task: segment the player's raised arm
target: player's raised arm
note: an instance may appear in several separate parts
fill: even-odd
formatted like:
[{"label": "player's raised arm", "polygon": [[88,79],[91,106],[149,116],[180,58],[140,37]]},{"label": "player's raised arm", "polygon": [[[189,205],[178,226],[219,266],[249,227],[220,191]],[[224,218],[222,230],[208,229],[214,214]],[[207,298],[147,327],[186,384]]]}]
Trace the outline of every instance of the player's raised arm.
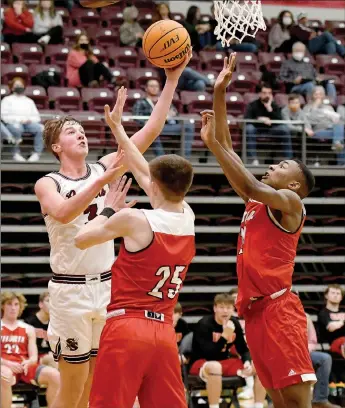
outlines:
[{"label": "player's raised arm", "polygon": [[[158,101],[154,107],[149,119],[143,128],[134,134],[131,138],[132,142],[136,145],[140,152],[143,153],[149,148],[152,143],[161,133],[164,127],[178,82],[179,78],[192,57],[192,50],[190,49],[184,61],[178,66],[173,68],[165,69],[167,79],[164,87]],[[108,163],[112,161],[113,152],[111,154],[104,156],[100,161],[107,167]],[[111,117],[117,114],[113,111],[109,112]],[[125,168],[122,173],[123,174],[125,172]]]},{"label": "player's raised arm", "polygon": [[115,136],[120,147],[124,151],[126,164],[134,176],[140,187],[148,194],[150,182],[150,175],[148,163],[140,152],[137,147],[127,135],[121,122],[123,110],[127,96],[127,89],[123,87],[119,90],[115,107],[110,115],[110,109],[108,105],[105,106],[105,115],[106,121]]},{"label": "player's raised arm", "polygon": [[277,190],[259,181],[244,167],[242,163],[238,161],[237,156],[232,150],[226,151],[216,139],[215,134],[215,116],[213,111],[206,111],[202,113],[202,123],[201,138],[215,156],[222,168],[226,177],[231,185],[241,196],[248,197],[252,199],[263,203],[267,205],[272,209],[276,209],[288,214],[297,213],[301,214],[302,206],[301,198],[293,191],[288,189]]}]

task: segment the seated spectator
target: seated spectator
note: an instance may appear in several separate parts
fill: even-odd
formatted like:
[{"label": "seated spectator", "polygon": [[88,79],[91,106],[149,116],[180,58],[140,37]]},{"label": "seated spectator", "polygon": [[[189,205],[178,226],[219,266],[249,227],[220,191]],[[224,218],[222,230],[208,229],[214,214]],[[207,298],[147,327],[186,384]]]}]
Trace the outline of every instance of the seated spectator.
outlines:
[{"label": "seated spectator", "polygon": [[49,292],[44,292],[40,294],[38,306],[39,306],[39,311],[36,313],[28,317],[25,321],[29,324],[35,328],[36,340],[38,351],[39,361],[41,365],[47,365],[52,367],[57,368],[57,364],[54,360],[48,341],[48,337],[47,333],[49,321]]},{"label": "seated spectator", "polygon": [[[214,316],[204,316],[195,326],[193,338],[190,375],[199,375],[202,380],[206,382],[209,406],[213,408],[219,408],[219,401],[221,394],[222,387],[221,382],[222,376],[235,376],[239,373],[248,376],[252,375],[252,366],[248,348],[245,341],[242,329],[237,319],[231,316],[234,304],[229,294],[218,294],[214,300]],[[231,349],[234,344],[236,350],[232,351]]]},{"label": "seated spectator", "polygon": [[152,22],[154,23],[160,20],[171,20],[172,18],[169,6],[167,3],[159,3],[155,5],[155,11],[152,18]]},{"label": "seated spectator", "polygon": [[294,24],[294,20],[293,16],[291,12],[287,10],[283,10],[278,17],[278,21],[271,28],[269,33],[268,42],[270,47],[270,51],[276,53],[280,52],[285,53],[290,53],[292,48],[293,42],[290,33],[290,29]]},{"label": "seated spectator", "polygon": [[326,307],[319,312],[318,320],[320,331],[320,338],[321,342],[330,344],[332,351],[341,355],[345,342],[345,312],[340,310],[340,304],[344,296],[344,291],[339,284],[330,284],[325,291]]},{"label": "seated spectator", "polygon": [[187,322],[182,318],[182,307],[180,303],[178,302],[175,306],[173,316],[173,323],[175,330],[178,345],[180,344],[184,336],[190,332]]},{"label": "seated spectator", "polygon": [[4,24],[3,33],[5,42],[9,44],[15,43],[29,43],[34,42],[34,37],[32,31],[34,23],[33,18],[31,13],[27,10],[26,5],[24,0],[14,0],[9,8],[5,10],[4,17]]},{"label": "seated spectator", "polygon": [[93,53],[88,37],[86,33],[81,33],[76,38],[75,43],[72,49],[69,53],[66,64],[67,64],[67,69],[66,76],[68,81],[68,85],[72,87],[99,87],[99,82],[102,77],[106,79],[109,83],[116,84],[116,78],[111,73],[109,69],[102,63],[101,63]]},{"label": "seated spectator", "polygon": [[297,93],[306,96],[310,96],[316,84],[324,85],[328,95],[334,102],[336,98],[336,89],[333,83],[327,80],[323,81],[317,75],[315,67],[309,62],[305,62],[304,60],[306,49],[305,44],[298,42],[293,45],[292,58],[285,60],[281,66],[280,75],[280,79],[285,83],[287,92]]},{"label": "seated spectator", "polygon": [[[300,100],[298,94],[290,94],[288,98],[289,104],[283,108],[281,112],[283,120],[290,121],[297,121],[304,122],[304,129],[307,135],[311,137],[314,135],[311,124],[309,123],[308,119],[305,114],[305,112],[301,109],[301,105]],[[287,123],[287,127],[288,126],[292,135],[296,136],[303,132],[303,125],[298,125],[290,123]]]},{"label": "seated spectator", "polygon": [[48,407],[52,406],[60,384],[60,375],[57,369],[50,367],[40,365],[37,363],[38,355],[35,332],[33,327],[18,319],[27,305],[24,295],[11,292],[1,292],[1,313],[2,317],[1,324],[1,408],[11,408],[12,404],[12,386],[16,383],[21,381],[30,384],[42,385],[47,387],[46,395]]},{"label": "seated spectator", "polygon": [[142,39],[144,34],[144,30],[137,21],[139,13],[138,9],[134,6],[130,6],[125,8],[123,12],[123,17],[124,23],[120,27],[120,38],[122,45],[129,46],[137,47],[141,47],[142,43]]},{"label": "seated spectator", "polygon": [[25,81],[20,77],[14,77],[10,84],[10,88],[13,93],[3,98],[1,102],[1,119],[5,124],[10,133],[12,134],[15,140],[15,145],[12,150],[14,160],[20,162],[24,162],[27,160],[21,155],[21,151],[19,145],[22,141],[22,136],[25,131],[32,134],[34,138],[34,151],[28,159],[29,162],[34,162],[38,161],[43,150],[43,141],[42,137],[43,131],[43,126],[41,123],[41,118],[34,101],[30,98],[24,95],[25,87]]},{"label": "seated spectator", "polygon": [[308,27],[308,19],[306,13],[300,13],[297,19],[299,23],[291,28],[291,35],[296,41],[300,41],[306,45],[308,49],[311,54],[328,54],[330,55],[338,53],[341,57],[345,57],[345,47],[342,45],[337,43],[336,39],[331,33],[326,31],[322,33],[320,32],[317,33],[312,29]]},{"label": "seated spectator", "polygon": [[312,137],[316,139],[321,139],[332,140],[332,148],[337,154],[337,162],[340,166],[345,164],[344,137],[344,125],[340,121],[340,115],[334,111],[333,107],[324,103],[325,95],[324,87],[318,86],[314,88],[310,102],[304,107],[304,112],[312,126],[313,133]]},{"label": "seated spectator", "polygon": [[[188,159],[191,155],[193,139],[194,139],[194,125],[188,121],[181,125],[174,118],[178,115],[176,108],[172,105],[169,112],[169,116],[163,129],[160,135],[170,135],[174,136],[182,132],[182,127],[184,127],[185,135],[185,155]],[[158,81],[154,79],[149,79],[146,84],[145,90],[146,92],[146,97],[137,101],[136,102],[133,107],[133,115],[138,116],[150,116],[154,106],[158,100],[161,89]],[[153,150],[157,156],[164,155],[164,149],[159,136],[152,144]],[[137,121],[140,125],[144,125],[145,121]]]},{"label": "seated spectator", "polygon": [[293,154],[292,149],[290,132],[288,126],[284,124],[272,124],[271,120],[282,120],[281,111],[279,107],[273,100],[273,94],[271,86],[268,84],[262,84],[260,89],[259,98],[248,105],[245,114],[245,119],[251,119],[258,120],[262,123],[250,123],[246,124],[247,146],[248,152],[248,156],[251,160],[253,165],[259,165],[259,162],[257,158],[256,141],[256,137],[263,134],[273,136],[280,139],[283,146],[284,158],[291,158]]},{"label": "seated spectator", "polygon": [[36,37],[37,42],[41,44],[56,44],[63,43],[63,23],[61,15],[57,13],[54,6],[54,2],[50,0],[40,0],[34,13],[34,21],[33,32]]},{"label": "seated spectator", "polygon": [[[178,81],[177,90],[181,91],[185,90],[188,91],[197,91],[201,92],[205,91],[207,86],[211,86],[212,84],[210,80],[206,76],[191,68],[187,66],[182,73]],[[159,69],[159,73],[161,82],[165,84],[166,77],[164,69]]]},{"label": "seated spectator", "polygon": [[197,52],[201,50],[205,44],[201,43],[199,34],[198,29],[200,30],[200,26],[198,25],[200,18],[201,13],[199,8],[195,6],[190,6],[187,12],[187,15],[185,20],[180,22],[186,29],[190,35],[191,43],[193,50]]},{"label": "seated spectator", "polygon": [[1,120],[1,131],[0,129],[1,137],[1,141],[5,141],[4,140],[8,143],[6,144],[15,144],[15,139],[14,137],[3,122]]}]

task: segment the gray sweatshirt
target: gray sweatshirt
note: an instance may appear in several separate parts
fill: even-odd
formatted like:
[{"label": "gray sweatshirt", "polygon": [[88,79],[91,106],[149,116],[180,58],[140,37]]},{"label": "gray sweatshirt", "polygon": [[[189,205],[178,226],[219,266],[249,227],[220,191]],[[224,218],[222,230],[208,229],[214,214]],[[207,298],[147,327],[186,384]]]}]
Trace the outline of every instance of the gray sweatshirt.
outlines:
[{"label": "gray sweatshirt", "polygon": [[63,26],[63,23],[62,18],[60,14],[56,13],[54,17],[50,17],[49,11],[44,11],[43,14],[43,19],[41,16],[36,10],[34,13],[34,20],[33,33],[36,34],[44,34],[46,33],[53,27],[59,26]]},{"label": "gray sweatshirt", "polygon": [[[287,105],[282,110],[281,112],[283,120],[290,121],[299,121],[304,122],[306,128],[312,129],[311,125],[307,117],[302,109],[296,112],[292,112]],[[287,123],[287,125],[291,131],[298,132],[302,132],[304,126],[300,125],[296,125],[289,123]]]},{"label": "gray sweatshirt", "polygon": [[289,29],[286,28],[284,31],[283,29],[279,23],[275,23],[272,27],[269,33],[268,40],[268,42],[272,52],[277,48],[279,48],[283,43],[291,38]]},{"label": "gray sweatshirt", "polygon": [[308,119],[312,125],[313,131],[324,130],[333,127],[333,125],[339,122],[340,115],[335,112],[332,106],[324,104],[322,104],[316,107],[311,104],[307,104],[303,109]]}]

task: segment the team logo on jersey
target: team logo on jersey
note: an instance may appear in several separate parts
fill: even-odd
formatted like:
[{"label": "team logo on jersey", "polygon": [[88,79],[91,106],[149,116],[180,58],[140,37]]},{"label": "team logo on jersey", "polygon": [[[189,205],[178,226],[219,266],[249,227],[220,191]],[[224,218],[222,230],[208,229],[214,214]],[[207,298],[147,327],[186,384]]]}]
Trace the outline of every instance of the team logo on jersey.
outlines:
[{"label": "team logo on jersey", "polygon": [[76,351],[78,348],[78,339],[74,338],[70,338],[66,339],[66,348],[71,351]]},{"label": "team logo on jersey", "polygon": [[76,195],[76,191],[74,190],[69,191],[66,195],[66,196],[68,199]]}]

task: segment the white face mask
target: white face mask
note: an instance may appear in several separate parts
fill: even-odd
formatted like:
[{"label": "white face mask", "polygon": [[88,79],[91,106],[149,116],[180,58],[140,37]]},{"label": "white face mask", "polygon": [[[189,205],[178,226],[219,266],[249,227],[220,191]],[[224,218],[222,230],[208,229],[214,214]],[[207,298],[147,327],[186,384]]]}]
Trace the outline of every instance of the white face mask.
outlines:
[{"label": "white face mask", "polygon": [[284,25],[287,26],[291,25],[292,23],[292,18],[288,16],[283,17],[283,21],[282,19]]},{"label": "white face mask", "polygon": [[294,59],[298,61],[302,61],[304,57],[304,53],[302,52],[295,52],[292,54]]}]

